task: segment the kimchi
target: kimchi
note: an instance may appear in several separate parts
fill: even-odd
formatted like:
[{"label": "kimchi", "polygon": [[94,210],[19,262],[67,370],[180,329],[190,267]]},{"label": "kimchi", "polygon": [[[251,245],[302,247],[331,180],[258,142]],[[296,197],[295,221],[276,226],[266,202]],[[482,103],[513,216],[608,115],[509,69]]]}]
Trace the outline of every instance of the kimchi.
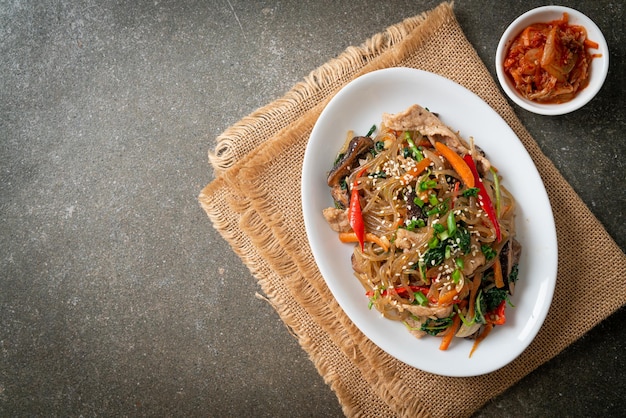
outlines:
[{"label": "kimchi", "polygon": [[596,56],[590,53],[589,49],[598,49],[598,44],[588,39],[586,29],[582,26],[569,24],[567,13],[563,13],[563,18],[546,23],[539,23],[533,24],[524,29],[513,41],[506,55],[504,62],[504,70],[522,96],[532,101],[543,103],[562,103],[571,100],[580,91],[588,85],[591,60]]}]

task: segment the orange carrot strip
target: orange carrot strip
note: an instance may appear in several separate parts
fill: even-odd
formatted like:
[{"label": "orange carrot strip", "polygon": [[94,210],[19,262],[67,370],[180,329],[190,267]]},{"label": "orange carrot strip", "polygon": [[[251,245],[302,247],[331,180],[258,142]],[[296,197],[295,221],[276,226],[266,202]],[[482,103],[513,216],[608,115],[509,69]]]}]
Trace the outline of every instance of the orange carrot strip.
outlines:
[{"label": "orange carrot strip", "polygon": [[588,48],[597,49],[599,49],[599,44],[595,42],[588,39],[585,39],[584,42],[584,46]]},{"label": "orange carrot strip", "polygon": [[392,227],[392,229],[396,229],[400,227],[404,222],[404,219],[402,217],[398,217],[398,218],[394,223]]},{"label": "orange carrot strip", "polygon": [[448,329],[443,337],[442,341],[441,341],[439,349],[443,351],[447,350],[454,336],[457,332],[461,323],[460,316],[458,314],[454,316],[452,325]]},{"label": "orange carrot strip", "polygon": [[428,157],[424,158],[416,164],[416,166],[409,170],[406,174],[414,177],[418,175],[423,171],[431,164],[431,160]]},{"label": "orange carrot strip", "polygon": [[[365,233],[364,241],[368,242],[372,242],[380,246],[386,252],[389,248],[389,244],[386,239],[384,239],[372,233]],[[341,242],[346,243],[350,243],[359,242],[358,238],[355,232],[343,232],[339,234],[339,238]]]},{"label": "orange carrot strip", "polygon": [[464,184],[469,188],[473,188],[475,185],[475,181],[474,176],[470,168],[464,160],[457,153],[441,142],[435,142],[435,147],[452,166],[453,168],[459,175]]},{"label": "orange carrot strip", "polygon": [[495,284],[497,288],[503,288],[504,286],[502,267],[501,265],[500,258],[496,257],[494,264],[494,276]]},{"label": "orange carrot strip", "polygon": [[487,324],[484,329],[482,333],[476,339],[470,352],[469,357],[471,357],[478,346],[489,334],[493,328],[493,324]]},{"label": "orange carrot strip", "polygon": [[454,297],[458,295],[458,293],[454,290],[450,290],[442,295],[440,294],[437,304],[441,306],[446,306],[452,304],[454,301]]}]

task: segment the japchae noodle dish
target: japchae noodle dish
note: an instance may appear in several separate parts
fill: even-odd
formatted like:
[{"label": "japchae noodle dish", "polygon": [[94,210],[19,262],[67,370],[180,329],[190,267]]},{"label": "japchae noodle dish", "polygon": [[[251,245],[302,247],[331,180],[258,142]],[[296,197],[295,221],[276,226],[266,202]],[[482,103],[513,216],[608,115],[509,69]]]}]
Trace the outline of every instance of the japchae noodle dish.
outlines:
[{"label": "japchae noodle dish", "polygon": [[355,243],[351,261],[354,273],[364,288],[371,308],[376,308],[384,317],[402,322],[417,338],[426,335],[441,337],[440,349],[446,350],[455,337],[475,339],[471,355],[476,347],[496,326],[506,324],[505,310],[517,279],[521,246],[515,239],[515,221],[516,202],[504,185],[496,169],[472,140],[468,143],[439,120],[437,115],[416,104],[397,114],[383,114],[381,123],[364,136],[356,136],[349,131],[343,150],[338,156],[328,176],[328,185],[336,206],[323,210],[324,217],[343,243]]}]

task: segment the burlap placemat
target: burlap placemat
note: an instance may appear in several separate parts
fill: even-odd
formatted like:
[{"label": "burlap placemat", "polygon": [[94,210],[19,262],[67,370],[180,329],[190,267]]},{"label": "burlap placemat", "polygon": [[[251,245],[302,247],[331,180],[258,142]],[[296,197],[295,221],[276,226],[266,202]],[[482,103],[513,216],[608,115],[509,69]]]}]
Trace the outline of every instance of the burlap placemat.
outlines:
[{"label": "burlap placemat", "polygon": [[[209,156],[217,178],[202,190],[199,200],[215,227],[249,268],[283,321],[292,331],[327,383],[336,393],[346,416],[431,416],[436,417],[469,416],[487,401],[557,354],[626,302],[626,289],[621,282],[626,275],[626,256],[543,153],[515,115],[456,21],[451,3],[444,3],[432,11],[406,20],[373,37],[361,46],[348,48],[344,53],[313,72],[283,97],[248,116],[218,137],[218,146]],[[349,320],[330,293],[315,264],[304,230],[300,197],[300,171],[309,134],[320,112],[331,97],[349,81],[366,72],[393,66],[405,66],[433,72],[453,80],[478,94],[507,121],[526,147],[541,174],[553,207],[559,246],[558,280],[553,303],[545,323],[535,340],[522,355],[506,367],[487,375],[470,378],[448,378],[423,372],[394,359],[376,347]],[[602,280],[587,280],[601,272]]]}]

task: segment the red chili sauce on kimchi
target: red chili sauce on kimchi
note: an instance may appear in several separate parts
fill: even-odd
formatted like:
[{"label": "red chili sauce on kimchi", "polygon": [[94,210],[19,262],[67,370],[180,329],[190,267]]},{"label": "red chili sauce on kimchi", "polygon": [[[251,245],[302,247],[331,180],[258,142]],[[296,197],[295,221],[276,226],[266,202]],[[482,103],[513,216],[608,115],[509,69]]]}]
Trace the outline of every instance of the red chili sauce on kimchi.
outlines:
[{"label": "red chili sauce on kimchi", "polygon": [[543,103],[562,103],[571,100],[580,91],[588,85],[591,60],[598,55],[592,55],[588,49],[598,49],[598,44],[587,39],[586,29],[581,26],[568,24],[568,13],[564,13],[563,18],[546,23],[539,23],[533,24],[524,29],[513,41],[506,55],[504,62],[504,70],[513,82],[517,90],[526,98],[532,101]]}]

